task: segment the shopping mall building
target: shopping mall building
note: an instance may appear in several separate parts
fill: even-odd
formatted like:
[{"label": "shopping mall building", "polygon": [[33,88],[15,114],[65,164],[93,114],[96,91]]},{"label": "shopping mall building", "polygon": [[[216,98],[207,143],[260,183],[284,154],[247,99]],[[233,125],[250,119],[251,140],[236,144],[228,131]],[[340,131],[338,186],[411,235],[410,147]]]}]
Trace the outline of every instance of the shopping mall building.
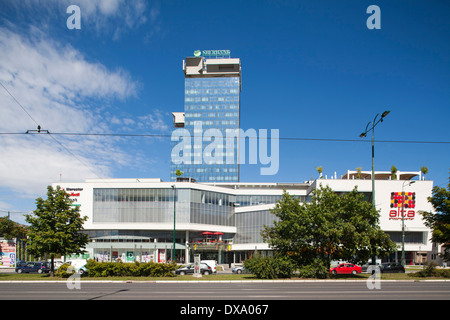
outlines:
[{"label": "shopping mall building", "polygon": [[[232,147],[218,153],[225,156],[227,161],[206,163],[202,153],[208,146],[208,141],[196,141],[208,130],[218,130],[225,138],[227,131],[240,129],[241,99],[241,62],[239,58],[231,58],[230,50],[196,50],[193,57],[187,57],[183,62],[183,72],[185,77],[184,110],[173,111],[174,123],[171,145],[170,182],[164,182],[159,179],[89,179],[84,182],[72,183],[55,183],[66,190],[84,215],[88,217],[84,227],[90,238],[87,248],[88,256],[97,260],[148,261],[163,262],[174,259],[179,262],[193,262],[193,254],[201,254],[202,259],[213,259],[224,264],[241,262],[256,251],[269,254],[273,250],[262,240],[261,231],[264,226],[272,226],[275,218],[270,212],[285,190],[303,202],[309,200],[314,189],[321,185],[328,185],[335,191],[340,193],[353,191],[355,185],[368,201],[372,201],[371,172],[355,172],[349,171],[340,177],[325,178],[301,183],[240,183],[239,154],[246,146],[233,142]],[[426,201],[432,190],[432,181],[423,180],[420,172],[399,172],[393,181],[390,171],[375,173],[375,204],[381,215],[380,220],[381,228],[400,244],[402,236],[402,191],[406,192],[404,205],[405,239],[406,260],[410,263],[422,261],[431,250],[430,230],[426,228],[419,214],[418,210],[431,211],[431,205]],[[182,148],[178,148],[180,141],[192,137]],[[181,152],[187,161],[176,162]],[[188,181],[181,181],[178,176],[181,171]],[[172,255],[174,232],[175,236],[175,258]],[[400,256],[396,253],[388,259],[395,260]]]},{"label": "shopping mall building", "polygon": [[[175,228],[175,261],[182,263],[193,262],[193,254],[201,254],[202,259],[215,259],[220,264],[240,263],[256,251],[269,254],[273,250],[262,240],[261,231],[264,226],[272,226],[275,218],[270,212],[285,190],[302,201],[309,201],[312,191],[320,186],[329,186],[337,193],[351,192],[355,187],[371,201],[372,191],[371,172],[349,171],[340,177],[324,178],[302,183],[203,183],[188,181],[164,182],[159,179],[88,179],[84,182],[65,183],[54,183],[55,188],[58,184],[69,193],[74,205],[79,207],[82,215],[88,217],[84,228],[90,239],[85,257],[93,258],[102,261],[113,261],[119,259],[123,261],[148,261],[163,262],[172,260],[173,237]],[[420,172],[397,172],[397,179],[391,180],[391,172],[375,172],[375,204],[380,213],[380,226],[399,246],[399,251],[387,259],[394,262],[401,257],[402,219],[401,212],[404,207],[404,215],[406,263],[422,263],[431,251],[430,231],[424,224],[419,212],[433,210],[427,199],[431,194],[433,182],[423,179]],[[406,192],[403,205],[401,193]]]}]

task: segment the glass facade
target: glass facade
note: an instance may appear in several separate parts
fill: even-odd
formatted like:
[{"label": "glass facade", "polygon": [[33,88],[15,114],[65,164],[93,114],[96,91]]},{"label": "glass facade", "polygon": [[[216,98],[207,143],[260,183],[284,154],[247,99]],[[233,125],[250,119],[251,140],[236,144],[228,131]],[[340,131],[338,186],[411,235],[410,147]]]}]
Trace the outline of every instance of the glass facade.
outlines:
[{"label": "glass facade", "polygon": [[[242,258],[239,252],[237,256],[231,249],[233,244],[264,244],[260,231],[266,226],[272,226],[277,218],[268,210],[257,209],[250,212],[252,206],[277,202],[282,195],[247,194],[235,195],[225,189],[221,192],[194,188],[190,186],[182,187],[183,183],[178,183],[175,189],[170,187],[160,188],[123,188],[117,187],[93,188],[92,220],[93,224],[111,224],[112,230],[96,229],[85,230],[91,240],[88,247],[91,256],[100,261],[148,261],[163,262],[172,260],[173,231],[162,228],[157,224],[165,224],[165,228],[172,228],[175,204],[177,228],[181,228],[180,224],[184,224],[184,229],[177,229],[175,237],[176,247],[174,259],[178,262],[192,261],[194,254],[200,253],[204,259],[208,257],[222,263],[232,263]],[[116,229],[121,223],[134,224],[130,229]],[[222,232],[209,231],[214,230],[219,226],[225,227]],[[247,212],[239,212],[244,207],[249,207]],[[228,227],[236,227],[230,233]],[[305,196],[296,196],[301,199]],[[147,223],[156,225],[145,225]]]},{"label": "glass facade", "polygon": [[237,231],[235,236],[233,240],[233,244],[264,243],[261,233],[265,226],[272,227],[275,221],[279,219],[268,210],[261,210],[259,211],[255,211],[240,213],[236,213],[236,227]]},{"label": "glass facade", "polygon": [[[238,139],[234,139],[234,148],[230,150],[226,149],[226,129],[239,129],[240,125],[240,77],[197,77],[185,79],[185,122],[184,127],[189,133],[191,137],[191,154],[192,160],[191,164],[182,163],[177,165],[171,162],[170,177],[171,181],[176,181],[176,169],[183,171],[183,177],[192,178],[199,182],[239,182]],[[209,139],[205,139],[205,134],[208,129],[216,129],[220,132],[222,140],[216,141],[216,136],[209,130],[214,136]],[[172,150],[178,141],[171,141]],[[195,143],[195,137],[199,137],[201,143]],[[194,159],[201,159],[201,161],[194,161]]]},{"label": "glass facade", "polygon": [[93,219],[93,223],[173,223],[174,205],[174,195],[175,193],[176,216],[176,223],[192,223],[229,226],[235,226],[234,211],[234,196],[223,193],[191,189],[179,189],[149,188],[137,188],[133,189],[111,188],[94,188]]}]

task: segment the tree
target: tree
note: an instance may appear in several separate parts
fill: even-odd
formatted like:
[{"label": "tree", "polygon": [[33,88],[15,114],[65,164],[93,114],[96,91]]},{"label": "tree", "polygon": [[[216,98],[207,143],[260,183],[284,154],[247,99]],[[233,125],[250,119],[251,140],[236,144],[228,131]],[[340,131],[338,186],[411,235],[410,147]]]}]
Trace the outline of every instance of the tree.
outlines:
[{"label": "tree", "polygon": [[263,237],[276,252],[291,257],[300,268],[313,265],[320,266],[323,274],[329,272],[331,260],[344,260],[356,263],[365,263],[374,254],[381,257],[396,251],[396,244],[390,240],[389,236],[381,230],[378,224],[379,220],[379,214],[369,202],[363,200],[363,194],[358,193],[356,187],[352,192],[340,195],[332,191],[330,187],[316,189],[313,194],[312,201],[308,203],[302,203],[285,191],[282,197],[271,212],[278,218],[272,227],[265,226],[262,232]]},{"label": "tree", "polygon": [[323,167],[321,166],[317,167],[316,169],[319,174],[319,178],[322,178]]},{"label": "tree", "polygon": [[397,174],[396,174],[398,170],[397,169],[394,164],[391,168],[391,178],[394,179],[392,180],[397,179]]},{"label": "tree", "polygon": [[357,174],[356,178],[359,179],[361,179],[362,171],[362,167],[358,167],[356,168]]},{"label": "tree", "polygon": [[420,170],[423,174],[424,176],[424,180],[425,178],[425,176],[428,172],[428,168],[426,166],[422,166]]},{"label": "tree", "polygon": [[19,238],[21,239],[26,238],[27,228],[24,226],[11,220],[10,220],[8,216],[4,216],[6,217],[0,217],[0,236],[4,237],[5,239],[10,240],[14,238]]},{"label": "tree", "polygon": [[54,258],[56,255],[79,254],[84,253],[83,249],[88,242],[88,235],[80,232],[83,230],[83,223],[87,220],[87,216],[81,218],[78,207],[71,206],[72,201],[67,193],[58,186],[54,190],[51,186],[47,186],[47,198],[45,201],[40,197],[36,199],[37,208],[32,215],[26,215],[26,222],[30,224],[29,229],[29,242],[27,249],[30,253],[36,256],[50,255],[51,261],[51,274],[53,277],[54,271]]},{"label": "tree", "polygon": [[432,229],[432,234],[431,241],[443,244],[444,252],[441,257],[446,260],[450,260],[450,181],[446,189],[436,186],[432,189],[432,196],[427,199],[432,205],[435,211],[436,212],[427,212],[421,211],[419,212],[423,217],[425,221],[425,225],[431,229]]}]

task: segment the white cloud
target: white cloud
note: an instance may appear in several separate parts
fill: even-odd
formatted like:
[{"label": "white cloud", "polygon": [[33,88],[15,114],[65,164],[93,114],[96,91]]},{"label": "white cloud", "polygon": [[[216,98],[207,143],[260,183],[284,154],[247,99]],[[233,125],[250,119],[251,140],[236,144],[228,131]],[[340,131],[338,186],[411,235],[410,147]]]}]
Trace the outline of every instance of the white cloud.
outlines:
[{"label": "white cloud", "polygon": [[[32,27],[27,37],[4,28],[0,28],[0,51],[2,55],[0,62],[0,81],[42,128],[54,132],[80,132],[101,133],[110,131],[110,125],[102,114],[104,104],[113,103],[116,99],[125,100],[137,94],[137,83],[123,70],[109,70],[101,64],[89,62],[82,54],[70,46],[61,44],[48,38],[36,29]],[[60,174],[64,180],[80,180],[90,177],[107,177],[111,175],[114,167],[132,165],[134,159],[119,147],[120,138],[110,137],[61,136],[39,135],[0,135],[0,188],[7,188],[21,195],[33,195],[45,192],[45,186],[59,180]],[[36,124],[4,89],[0,86],[0,103],[1,107],[0,132],[24,132],[30,129],[36,129]],[[122,122],[130,123],[131,118]]]},{"label": "white cloud", "polygon": [[[93,99],[106,99],[113,98],[124,99],[136,94],[136,83],[122,70],[110,72],[102,65],[86,61],[82,54],[70,46],[63,46],[52,40],[46,39],[44,35],[34,28],[31,29],[29,39],[0,27],[0,51],[2,55],[0,62],[0,79],[4,85],[8,86],[13,96],[29,108],[29,112],[35,117],[37,122],[51,128],[56,132],[67,131],[68,127],[73,131],[90,131],[95,128],[95,115],[86,115],[93,112],[83,108],[82,100],[87,97]],[[24,130],[24,123],[30,123],[29,118],[21,121],[2,122],[2,127],[9,130]],[[20,110],[14,105],[6,110],[10,116]],[[2,97],[7,98],[7,94],[3,92]]]},{"label": "white cloud", "polygon": [[143,127],[149,127],[155,131],[164,132],[169,130],[169,126],[167,124],[164,120],[164,118],[169,118],[170,120],[170,117],[165,116],[160,110],[156,109],[154,113],[139,117],[139,121],[138,126]]},{"label": "white cloud", "polygon": [[[159,4],[156,2],[150,2],[143,0],[41,0],[22,0],[18,1],[11,1],[5,4],[8,7],[12,8],[20,15],[32,24],[41,26],[51,20],[61,22],[65,25],[65,20],[71,15],[66,12],[68,6],[72,5],[76,5],[80,8],[81,24],[81,28],[102,36],[109,35],[115,40],[123,37],[127,33],[145,25],[158,29],[157,24],[159,16]],[[49,27],[46,31],[52,31]],[[155,32],[152,28],[151,33]]]}]

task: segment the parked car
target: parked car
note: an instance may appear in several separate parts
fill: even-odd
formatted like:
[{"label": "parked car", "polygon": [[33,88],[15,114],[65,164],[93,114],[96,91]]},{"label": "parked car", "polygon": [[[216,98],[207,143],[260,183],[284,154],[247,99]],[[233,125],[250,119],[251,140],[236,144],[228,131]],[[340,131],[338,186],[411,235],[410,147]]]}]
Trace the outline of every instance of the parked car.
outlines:
[{"label": "parked car", "polygon": [[405,269],[401,264],[397,263],[382,263],[380,266],[380,272],[383,273],[405,273]]},{"label": "parked car", "polygon": [[248,273],[248,272],[245,268],[244,266],[238,266],[234,268],[233,267],[232,272],[237,274]]},{"label": "parked car", "polygon": [[64,264],[64,262],[60,260],[55,260],[54,263],[54,267],[56,271],[60,266]]},{"label": "parked car", "polygon": [[[191,264],[180,268],[175,271],[175,274],[179,275],[194,274],[194,264]],[[200,273],[203,275],[208,275],[213,273],[211,267],[204,263],[201,263],[200,266]]]},{"label": "parked car", "polygon": [[356,274],[361,273],[361,267],[354,264],[348,263],[342,263],[335,267],[330,268],[330,273],[334,275],[339,274],[351,274],[355,275]]},{"label": "parked car", "polygon": [[33,272],[40,273],[47,273],[50,271],[50,267],[48,263],[46,262],[27,262],[26,264],[19,266],[15,268],[15,272],[20,273],[35,273]]},{"label": "parked car", "polygon": [[212,272],[215,273],[216,273],[216,271],[217,261],[213,260],[201,260],[200,262],[205,264],[209,266],[210,267],[211,267]]},{"label": "parked car", "polygon": [[86,265],[84,265],[82,266],[76,270],[77,273],[81,275],[87,274],[88,272],[88,268],[87,270]]}]

